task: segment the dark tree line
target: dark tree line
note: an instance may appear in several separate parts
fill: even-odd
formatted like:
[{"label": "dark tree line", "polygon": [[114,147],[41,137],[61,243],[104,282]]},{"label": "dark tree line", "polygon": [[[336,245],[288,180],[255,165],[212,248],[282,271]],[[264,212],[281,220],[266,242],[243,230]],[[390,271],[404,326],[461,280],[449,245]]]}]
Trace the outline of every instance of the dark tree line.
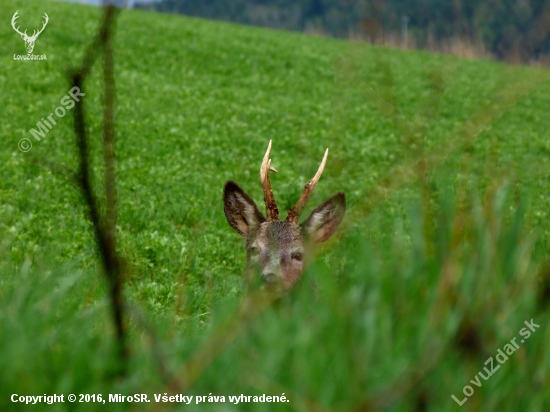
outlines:
[{"label": "dark tree line", "polygon": [[458,38],[483,44],[488,51],[500,58],[525,61],[540,58],[550,51],[550,0],[163,0],[153,5],[141,5],[148,8],[153,7],[160,11],[180,13],[188,15],[291,30],[318,32],[338,37],[360,36],[372,41],[383,41],[384,37],[392,35],[396,38],[402,36],[406,17],[408,38],[418,47],[428,47],[430,42],[436,43]]}]

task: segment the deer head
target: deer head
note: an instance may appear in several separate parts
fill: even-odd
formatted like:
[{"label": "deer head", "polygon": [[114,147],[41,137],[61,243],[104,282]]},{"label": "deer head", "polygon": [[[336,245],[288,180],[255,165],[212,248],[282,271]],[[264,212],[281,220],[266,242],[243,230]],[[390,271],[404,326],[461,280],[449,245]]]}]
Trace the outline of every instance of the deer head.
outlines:
[{"label": "deer head", "polygon": [[21,35],[22,38],[25,42],[25,46],[28,54],[32,53],[34,48],[36,39],[46,26],[49,20],[48,14],[44,13],[44,20],[42,28],[39,30],[34,30],[32,36],[27,36],[26,29],[24,32],[20,32],[19,27],[16,27],[16,20],[19,18],[18,11],[16,11],[12,18],[11,24],[13,28],[17,33]]},{"label": "deer head", "polygon": [[250,196],[233,181],[227,181],[224,191],[224,211],[229,224],[244,238],[247,255],[247,268],[244,276],[248,281],[257,272],[270,287],[279,285],[288,290],[300,279],[306,264],[308,252],[313,244],[326,241],[335,231],[343,219],[346,208],[345,195],[341,192],[335,194],[315,209],[306,220],[299,224],[298,220],[309,198],[320,178],[326,163],[328,153],[327,149],[317,172],[313,178],[305,187],[295,206],[291,208],[285,221],[279,221],[279,212],[273,194],[269,177],[269,171],[277,172],[271,165],[270,153],[272,142],[270,141],[260,169],[260,178],[263,189],[267,218],[264,217]]}]

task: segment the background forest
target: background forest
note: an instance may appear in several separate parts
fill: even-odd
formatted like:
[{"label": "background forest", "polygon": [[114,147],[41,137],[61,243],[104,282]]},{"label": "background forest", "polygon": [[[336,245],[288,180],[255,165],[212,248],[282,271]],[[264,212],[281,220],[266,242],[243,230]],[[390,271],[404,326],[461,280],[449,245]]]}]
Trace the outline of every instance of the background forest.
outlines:
[{"label": "background forest", "polygon": [[313,32],[339,37],[361,38],[377,43],[405,41],[407,46],[433,49],[447,49],[446,44],[459,40],[485,52],[497,58],[515,62],[525,62],[543,58],[550,50],[550,0],[544,0],[386,0],[188,0],[164,0],[158,3],[140,6],[162,11],[290,30]]}]

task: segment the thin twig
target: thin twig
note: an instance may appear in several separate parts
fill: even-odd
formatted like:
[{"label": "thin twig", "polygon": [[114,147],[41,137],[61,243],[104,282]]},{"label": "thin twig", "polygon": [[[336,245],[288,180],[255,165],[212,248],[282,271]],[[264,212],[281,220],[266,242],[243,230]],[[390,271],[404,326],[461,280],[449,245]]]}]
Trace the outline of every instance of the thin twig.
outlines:
[{"label": "thin twig", "polygon": [[[236,314],[231,317],[225,322],[200,345],[176,374],[173,380],[160,392],[184,394],[190,389],[205,370],[219,355],[223,350],[229,346],[240,333],[246,329],[248,325],[281,296],[281,291],[273,291],[260,289],[246,297]],[[153,405],[147,410],[158,412],[174,406],[167,403]]]},{"label": "thin twig", "polygon": [[104,139],[105,178],[106,192],[105,196],[106,206],[105,216],[100,215],[99,203],[94,193],[91,180],[90,159],[85,113],[85,98],[76,102],[74,113],[74,123],[79,155],[79,166],[78,181],[88,208],[90,219],[94,228],[94,233],[110,291],[111,307],[119,350],[120,358],[125,359],[127,355],[123,317],[123,307],[121,294],[122,288],[122,269],[121,260],[117,252],[116,235],[116,187],[114,163],[114,69],[111,43],[112,29],[118,10],[113,6],[105,6],[104,11],[104,16],[102,24],[94,41],[85,54],[82,65],[71,73],[72,85],[82,92],[84,88],[84,82],[94,63],[101,48],[104,52],[104,88],[105,92],[104,127]]},{"label": "thin twig", "polygon": [[123,306],[121,301],[122,283],[122,277],[121,260],[117,253],[116,222],[117,224],[116,193],[115,152],[115,132],[114,128],[115,100],[114,61],[113,57],[112,34],[113,24],[116,10],[115,6],[106,6],[105,18],[108,23],[101,39],[103,47],[104,67],[104,112],[103,145],[105,180],[105,205],[104,234],[108,247],[109,253],[106,257],[110,260],[110,289],[118,341],[122,344],[121,350],[124,350]]},{"label": "thin twig", "polygon": [[130,305],[127,302],[124,307],[137,324],[149,337],[151,345],[151,351],[156,363],[160,375],[164,383],[169,386],[171,390],[177,391],[179,387],[173,386],[175,387],[170,386],[174,380],[174,376],[170,372],[168,366],[168,361],[164,353],[161,348],[160,342],[154,326],[147,320],[143,312],[138,306]]}]

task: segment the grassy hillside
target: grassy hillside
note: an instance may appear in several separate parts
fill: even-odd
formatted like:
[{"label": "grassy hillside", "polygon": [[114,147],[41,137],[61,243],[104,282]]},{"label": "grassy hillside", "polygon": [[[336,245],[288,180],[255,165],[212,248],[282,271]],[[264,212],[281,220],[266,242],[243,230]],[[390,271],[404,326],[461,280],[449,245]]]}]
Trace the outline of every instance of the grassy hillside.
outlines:
[{"label": "grassy hillside", "polygon": [[[416,52],[407,52],[302,35],[138,11],[122,12],[116,29],[117,144],[119,188],[119,235],[128,270],[124,293],[133,308],[129,319],[131,356],[126,378],[116,377],[108,303],[89,224],[71,174],[76,168],[76,149],[70,114],[64,117],[42,140],[36,141],[28,131],[57,107],[70,88],[64,71],[78,64],[99,22],[101,10],[73,4],[0,0],[0,57],[0,131],[4,144],[0,154],[0,286],[0,410],[21,410],[23,406],[9,402],[10,394],[97,393],[164,393],[163,373],[176,373],[190,356],[218,331],[218,325],[233,312],[242,296],[241,274],[246,260],[241,240],[225,221],[221,196],[226,179],[236,180],[258,203],[262,199],[258,169],[268,141],[273,138],[272,160],[279,173],[271,179],[280,209],[288,211],[315,170],[326,147],[331,148],[327,167],[304,215],[336,191],[345,191],[349,208],[344,227],[309,272],[302,287],[250,322],[201,375],[188,395],[287,394],[288,404],[191,404],[189,411],[271,410],[545,411],[549,403],[548,310],[550,275],[544,270],[550,236],[550,131],[548,124],[550,82],[546,71]],[[532,319],[541,326],[510,358],[461,408],[453,400],[485,364]],[[102,100],[98,64],[85,90],[94,148],[97,183],[102,181],[100,143]],[[43,11],[51,20],[36,42],[34,54],[47,54],[47,61],[13,61],[13,54],[25,54],[24,43],[7,22],[19,9],[21,29],[39,27]],[[37,405],[37,411],[104,410],[104,404]],[[108,410],[146,410],[160,405],[110,404]],[[19,139],[30,138],[34,147],[26,154],[17,149]]]}]

